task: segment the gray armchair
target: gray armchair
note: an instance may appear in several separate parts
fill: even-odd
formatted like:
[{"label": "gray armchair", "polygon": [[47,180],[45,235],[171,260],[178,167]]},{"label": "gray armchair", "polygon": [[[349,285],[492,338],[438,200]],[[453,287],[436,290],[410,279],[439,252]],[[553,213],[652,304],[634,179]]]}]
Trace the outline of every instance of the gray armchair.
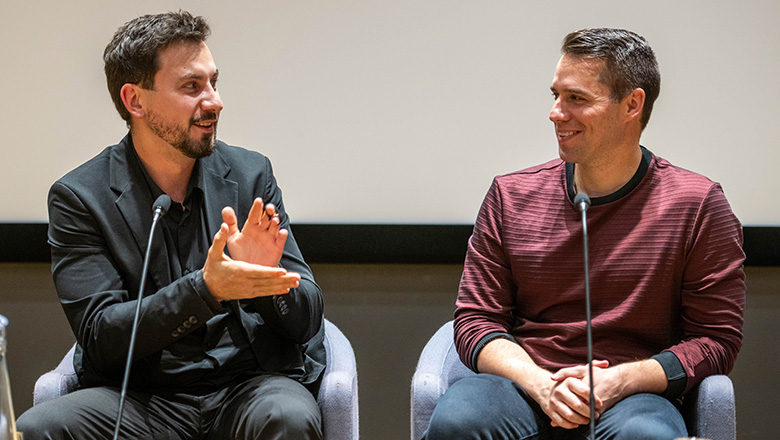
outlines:
[{"label": "gray armchair", "polygon": [[[326,350],[327,364],[319,391],[318,402],[322,413],[324,440],[353,440],[359,439],[357,374],[354,353],[348,340],[336,326],[326,319],[324,323],[325,327],[324,345]],[[47,400],[66,394],[76,388],[77,380],[73,365],[74,345],[55,369],[40,376],[35,385],[33,399],[35,405]]]},{"label": "gray armchair", "polygon": [[[453,344],[453,322],[449,320],[431,338],[422,351],[411,383],[411,440],[419,440],[426,429],[433,411],[440,396],[456,381],[474,373],[461,362]],[[736,440],[734,389],[730,379],[723,374],[706,378],[701,384],[686,397],[683,412],[690,435],[715,440]]]}]

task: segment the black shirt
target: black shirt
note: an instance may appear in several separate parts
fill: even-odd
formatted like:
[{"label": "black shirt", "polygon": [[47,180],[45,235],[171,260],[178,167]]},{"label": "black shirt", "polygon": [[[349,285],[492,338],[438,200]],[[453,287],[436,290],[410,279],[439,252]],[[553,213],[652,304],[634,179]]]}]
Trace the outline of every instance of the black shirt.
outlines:
[{"label": "black shirt", "polygon": [[[215,314],[205,323],[189,323],[199,327],[178,339],[163,350],[160,362],[160,374],[166,377],[165,382],[180,391],[207,392],[242,376],[259,372],[260,368],[253,354],[239,319],[229,307],[225,307],[213,298],[203,280],[202,272],[211,242],[208,231],[204,209],[204,192],[200,162],[196,161],[183,203],[173,202],[160,223],[168,256],[171,276],[175,280],[184,277],[191,277],[194,284],[201,286],[197,290]],[[164,193],[147,172],[135,153],[153,200]],[[186,333],[190,328],[182,328],[180,333]]]}]

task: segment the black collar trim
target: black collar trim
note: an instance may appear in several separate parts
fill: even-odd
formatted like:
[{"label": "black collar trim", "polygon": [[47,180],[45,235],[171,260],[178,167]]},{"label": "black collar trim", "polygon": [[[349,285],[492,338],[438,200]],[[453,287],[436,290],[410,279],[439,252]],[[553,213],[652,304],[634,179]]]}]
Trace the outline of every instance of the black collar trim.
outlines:
[{"label": "black collar trim", "polygon": [[[646,174],[653,157],[652,153],[644,147],[640,146],[642,153],[642,158],[637,170],[631,179],[622,187],[613,193],[608,195],[591,199],[591,205],[600,205],[610,203],[618,200],[626,195],[639,185]],[[574,176],[574,163],[565,163],[566,177],[566,182],[568,197],[572,202],[575,196],[573,180]]]}]

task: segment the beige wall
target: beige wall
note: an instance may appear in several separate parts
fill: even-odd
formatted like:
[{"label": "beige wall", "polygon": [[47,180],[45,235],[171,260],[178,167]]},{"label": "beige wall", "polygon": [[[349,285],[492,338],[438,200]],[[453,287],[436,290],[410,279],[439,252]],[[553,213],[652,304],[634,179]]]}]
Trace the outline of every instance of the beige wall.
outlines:
[{"label": "beige wall", "polygon": [[[313,265],[313,271],[326,296],[326,316],[343,330],[355,348],[358,367],[360,399],[361,433],[364,439],[392,440],[409,438],[409,386],[419,353],[430,335],[444,322],[450,319],[461,269],[459,265]],[[32,389],[35,379],[56,364],[74,339],[57,302],[47,264],[0,264],[0,312],[10,318],[8,363],[17,415],[32,405]],[[732,376],[737,389],[738,438],[774,438],[774,412],[780,405],[780,381],[776,380],[780,350],[777,342],[780,317],[780,268],[751,268],[747,269],[748,289],[744,346]]]},{"label": "beige wall", "polygon": [[45,198],[51,182],[123,137],[126,127],[115,111],[106,90],[101,53],[118,26],[136,16],[184,8],[208,18],[214,32],[208,43],[221,74],[218,88],[226,108],[218,124],[221,140],[261,151],[270,157],[284,192],[285,204],[297,223],[472,223],[493,176],[545,162],[557,156],[553,126],[547,118],[552,103],[549,90],[562,38],[570,31],[587,27],[625,27],[645,36],[655,51],[663,76],[661,93],[642,141],[655,154],[721,182],[734,210],[744,225],[780,225],[780,204],[771,202],[780,180],[775,168],[780,159],[774,128],[780,118],[777,100],[780,95],[779,2],[775,0],[600,1],[420,0],[231,0],[226,2],[166,0],[103,1],[85,0],[4,1],[0,24],[0,56],[4,66],[3,102],[0,113],[4,157],[0,164],[0,221],[46,221]]}]

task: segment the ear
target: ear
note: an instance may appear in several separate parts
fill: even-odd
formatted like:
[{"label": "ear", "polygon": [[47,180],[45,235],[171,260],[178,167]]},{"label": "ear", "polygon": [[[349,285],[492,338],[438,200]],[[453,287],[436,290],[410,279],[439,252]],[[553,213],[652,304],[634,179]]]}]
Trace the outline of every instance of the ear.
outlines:
[{"label": "ear", "polygon": [[641,88],[635,88],[624,100],[626,107],[626,111],[625,115],[627,120],[635,120],[640,121],[644,105],[646,95],[644,90]]},{"label": "ear", "polygon": [[141,100],[141,92],[140,87],[134,84],[127,83],[123,85],[120,91],[120,97],[126,109],[133,117],[141,119],[145,116],[145,114]]}]

